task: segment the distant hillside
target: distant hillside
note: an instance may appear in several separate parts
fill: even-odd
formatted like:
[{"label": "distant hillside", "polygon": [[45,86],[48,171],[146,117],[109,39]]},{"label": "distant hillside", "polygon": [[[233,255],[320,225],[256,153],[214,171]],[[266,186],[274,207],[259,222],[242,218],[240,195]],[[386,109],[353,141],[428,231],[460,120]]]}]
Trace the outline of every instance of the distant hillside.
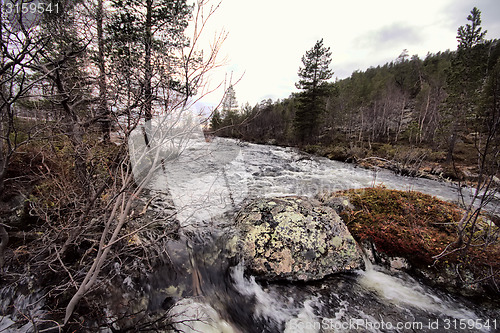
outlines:
[{"label": "distant hillside", "polygon": [[467,164],[475,163],[477,155],[473,148],[475,133],[486,134],[498,111],[498,105],[490,105],[498,92],[498,87],[492,87],[500,78],[500,46],[498,40],[491,40],[477,45],[464,55],[457,50],[428,54],[423,60],[417,56],[409,56],[406,50],[394,61],[378,67],[372,67],[364,71],[356,71],[348,78],[328,84],[328,94],[324,101],[327,110],[322,115],[318,134],[307,138],[306,142],[300,142],[295,135],[294,120],[300,94],[293,94],[287,99],[275,101],[268,100],[240,111],[218,112],[216,121],[212,120],[212,129],[216,135],[238,138],[242,140],[283,145],[297,145],[336,159],[343,160],[377,155],[386,158],[394,158],[400,146],[427,148],[434,153],[431,159],[441,162],[455,156],[456,160]]}]

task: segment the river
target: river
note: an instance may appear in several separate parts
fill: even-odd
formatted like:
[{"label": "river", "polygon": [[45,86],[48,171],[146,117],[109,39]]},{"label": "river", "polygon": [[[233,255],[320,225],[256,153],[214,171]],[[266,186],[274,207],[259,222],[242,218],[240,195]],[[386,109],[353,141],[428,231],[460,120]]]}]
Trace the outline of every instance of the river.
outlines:
[{"label": "river", "polygon": [[[392,272],[366,261],[366,270],[348,274],[339,274],[311,283],[272,283],[257,280],[244,272],[244,266],[230,250],[233,240],[232,218],[241,205],[253,197],[298,195],[311,197],[322,191],[330,191],[377,186],[395,189],[420,191],[448,201],[458,201],[460,196],[454,184],[400,176],[386,170],[368,170],[353,165],[304,154],[293,148],[251,144],[228,139],[215,138],[210,144],[200,140],[184,146],[182,153],[168,158],[150,184],[152,192],[168,192],[175,205],[183,234],[180,240],[171,242],[167,250],[177,273],[173,275],[170,268],[159,269],[150,279],[151,298],[156,307],[174,305],[169,311],[179,323],[177,327],[187,332],[413,332],[495,332],[498,328],[499,310],[492,308],[482,308],[464,299],[452,296],[424,285],[403,272]],[[492,211],[499,209],[497,201],[488,207]],[[472,193],[472,189],[464,189],[463,193]]]}]

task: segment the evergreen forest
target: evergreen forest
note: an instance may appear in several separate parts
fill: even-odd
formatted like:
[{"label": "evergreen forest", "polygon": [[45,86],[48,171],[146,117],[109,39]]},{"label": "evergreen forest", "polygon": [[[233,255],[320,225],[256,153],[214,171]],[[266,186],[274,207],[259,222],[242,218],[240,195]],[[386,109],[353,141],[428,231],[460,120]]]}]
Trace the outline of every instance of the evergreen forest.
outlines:
[{"label": "evergreen forest", "polygon": [[[423,58],[416,55],[411,56],[406,49],[393,61],[383,65],[353,72],[350,77],[332,82],[324,80],[316,84],[319,88],[309,87],[282,100],[265,100],[251,108],[248,104],[240,110],[223,108],[217,111],[212,119],[212,130],[215,135],[237,138],[246,141],[299,147],[306,151],[342,161],[365,161],[374,157],[401,170],[415,175],[426,165],[427,170],[450,179],[459,180],[478,174],[478,154],[487,146],[488,164],[498,172],[499,120],[500,45],[497,39],[487,40],[481,28],[480,11],[475,7],[467,19],[469,23],[458,28],[457,39],[459,43],[457,50],[429,53]],[[331,52],[318,41],[302,60],[305,66],[298,71],[301,81],[297,83],[297,88],[303,88],[304,70],[308,68],[308,61],[325,62],[323,71],[329,79],[334,72],[328,67],[332,59],[325,60],[325,53],[307,58],[313,50],[322,48],[329,58]],[[311,73],[322,70],[317,67],[310,69]]]}]

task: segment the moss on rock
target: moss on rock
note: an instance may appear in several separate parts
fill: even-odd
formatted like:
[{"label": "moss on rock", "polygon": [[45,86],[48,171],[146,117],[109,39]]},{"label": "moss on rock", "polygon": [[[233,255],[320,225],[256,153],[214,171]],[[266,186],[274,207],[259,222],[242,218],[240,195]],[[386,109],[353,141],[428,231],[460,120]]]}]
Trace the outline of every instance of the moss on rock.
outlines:
[{"label": "moss on rock", "polygon": [[242,209],[237,216],[237,222],[242,231],[241,248],[248,267],[256,274],[269,279],[306,280],[320,279],[330,274],[347,271],[360,268],[363,264],[362,258],[355,242],[344,223],[333,209],[321,205],[316,201],[299,197],[282,197],[284,198],[257,199]]}]

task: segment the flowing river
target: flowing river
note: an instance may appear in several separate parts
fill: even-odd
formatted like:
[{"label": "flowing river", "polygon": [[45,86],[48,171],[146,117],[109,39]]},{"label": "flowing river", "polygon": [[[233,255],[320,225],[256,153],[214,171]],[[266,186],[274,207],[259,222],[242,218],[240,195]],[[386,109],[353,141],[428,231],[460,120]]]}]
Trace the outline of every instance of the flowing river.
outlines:
[{"label": "flowing river", "polygon": [[[386,170],[368,170],[348,164],[309,155],[292,148],[250,144],[228,139],[216,138],[211,143],[206,143],[201,132],[186,140],[178,140],[177,132],[172,130],[168,135],[159,135],[146,144],[141,133],[131,137],[129,144],[136,180],[141,180],[153,164],[157,166],[148,187],[150,208],[163,217],[174,213],[179,226],[179,238],[167,242],[165,265],[147,276],[141,285],[135,285],[130,278],[124,278],[123,288],[147,296],[141,301],[151,313],[167,314],[175,323],[176,331],[211,333],[268,333],[394,332],[500,332],[500,309],[498,302],[479,305],[461,297],[453,296],[425,285],[402,271],[390,271],[365,259],[366,270],[332,275],[321,280],[303,283],[261,281],[247,273],[238,252],[237,241],[238,232],[234,225],[234,216],[245,203],[254,198],[281,196],[302,196],[313,197],[320,192],[379,186],[395,189],[420,191],[448,201],[470,200],[472,190],[464,187],[460,194],[456,186],[450,183],[400,176]],[[32,293],[27,297],[16,294],[14,288],[1,289],[0,308],[5,309],[13,298],[17,308],[24,309],[35,307],[30,314],[43,318],[43,291]],[[8,328],[15,323],[8,317],[0,317],[0,332],[14,332]],[[500,202],[498,195],[487,207],[488,211],[498,214]],[[29,323],[15,332],[31,332],[33,326]]]},{"label": "flowing river", "polygon": [[[500,310],[494,307],[480,307],[464,299],[452,296],[422,284],[403,272],[392,272],[366,262],[367,270],[349,274],[340,274],[310,283],[272,283],[257,280],[244,272],[244,267],[230,249],[234,248],[231,221],[236,211],[249,199],[264,196],[313,196],[320,192],[382,185],[392,189],[420,191],[448,201],[458,201],[460,196],[455,186],[449,183],[399,176],[388,170],[368,170],[348,164],[308,155],[291,148],[243,143],[233,140],[216,138],[210,144],[200,140],[185,147],[182,154],[164,165],[151,182],[150,189],[155,193],[167,193],[175,205],[183,236],[177,241],[172,241],[167,250],[174,268],[168,267],[161,269],[150,278],[152,308],[170,308],[171,315],[179,322],[178,329],[188,332],[382,332],[496,332],[500,325]],[[494,212],[498,206],[498,199],[487,208]],[[466,197],[471,190],[463,189]]]}]

